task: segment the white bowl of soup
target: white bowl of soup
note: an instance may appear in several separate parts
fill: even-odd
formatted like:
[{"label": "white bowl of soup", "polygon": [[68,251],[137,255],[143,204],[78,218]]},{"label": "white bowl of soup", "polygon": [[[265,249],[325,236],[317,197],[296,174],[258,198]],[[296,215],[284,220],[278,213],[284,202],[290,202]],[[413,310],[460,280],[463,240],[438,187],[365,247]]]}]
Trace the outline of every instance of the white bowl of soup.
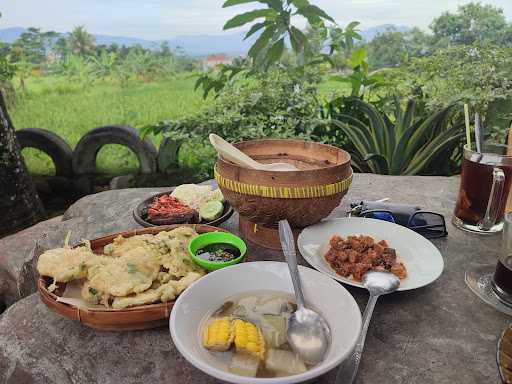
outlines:
[{"label": "white bowl of soup", "polygon": [[320,313],[326,320],[331,332],[331,344],[323,360],[314,366],[305,365],[288,345],[286,338],[287,318],[295,309],[292,283],[286,263],[264,261],[243,263],[210,273],[194,283],[181,294],[173,307],[169,321],[171,336],[179,352],[194,366],[217,379],[237,384],[254,383],[297,383],[311,380],[328,372],[345,360],[353,349],[361,328],[361,312],[353,297],[341,284],[313,269],[300,266],[299,271],[303,287],[306,305]]}]

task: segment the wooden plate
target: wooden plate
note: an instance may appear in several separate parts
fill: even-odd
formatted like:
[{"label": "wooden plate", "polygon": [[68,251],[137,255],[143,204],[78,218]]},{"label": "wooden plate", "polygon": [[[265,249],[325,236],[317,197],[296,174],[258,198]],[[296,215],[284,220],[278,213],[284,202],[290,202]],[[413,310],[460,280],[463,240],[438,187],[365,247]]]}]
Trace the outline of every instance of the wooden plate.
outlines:
[{"label": "wooden plate", "polygon": [[[171,194],[172,190],[169,191],[158,193],[146,199],[140,203],[134,208],[133,212],[133,216],[135,221],[142,226],[147,227],[157,227],[158,225],[152,223],[144,219],[145,215],[145,211],[152,202],[155,197]],[[231,217],[234,212],[234,210],[227,201],[223,202],[224,207],[224,211],[220,217],[214,220],[201,222],[200,224],[215,226],[220,224],[226,221]]]},{"label": "wooden plate", "polygon": [[[53,311],[69,319],[79,321],[83,324],[96,329],[105,330],[127,331],[147,329],[162,326],[167,324],[168,320],[174,301],[163,303],[149,304],[141,306],[123,309],[89,309],[79,308],[69,304],[63,303],[57,301],[58,296],[64,292],[65,287],[65,283],[60,283],[58,289],[53,293],[49,292],[47,288],[52,282],[52,278],[40,276],[37,287],[42,301]],[[90,241],[93,252],[98,253],[102,253],[104,246],[112,242],[117,236],[130,237],[143,234],[156,234],[163,231],[168,231],[179,227],[186,226],[193,227],[199,233],[204,233],[216,231],[226,231],[223,229],[207,225],[197,224],[180,224],[174,225],[146,228],[117,233],[95,239]]]}]

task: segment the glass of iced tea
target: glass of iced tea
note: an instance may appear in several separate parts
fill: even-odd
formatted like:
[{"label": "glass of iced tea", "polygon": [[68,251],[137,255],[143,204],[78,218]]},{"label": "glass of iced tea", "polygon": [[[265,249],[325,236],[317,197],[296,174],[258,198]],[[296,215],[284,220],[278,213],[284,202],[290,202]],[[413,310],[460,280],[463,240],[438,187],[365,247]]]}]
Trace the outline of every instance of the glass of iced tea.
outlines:
[{"label": "glass of iced tea", "polygon": [[470,268],[465,272],[465,281],[467,285],[479,298],[499,311],[508,315],[512,316],[512,213],[508,213],[504,215],[503,224],[503,245],[498,254],[498,263],[490,265],[480,264],[472,264]]},{"label": "glass of iced tea", "polygon": [[499,144],[485,144],[483,154],[468,149],[467,144],[464,148],[464,154],[462,165],[460,187],[453,219],[453,223],[456,227],[473,232],[487,234],[496,233],[502,230],[506,205],[512,182],[512,156],[508,146]]},{"label": "glass of iced tea", "polygon": [[512,213],[507,213],[504,220],[503,237],[503,249],[499,258],[493,278],[492,283],[492,288],[499,298],[507,303],[512,304]]}]

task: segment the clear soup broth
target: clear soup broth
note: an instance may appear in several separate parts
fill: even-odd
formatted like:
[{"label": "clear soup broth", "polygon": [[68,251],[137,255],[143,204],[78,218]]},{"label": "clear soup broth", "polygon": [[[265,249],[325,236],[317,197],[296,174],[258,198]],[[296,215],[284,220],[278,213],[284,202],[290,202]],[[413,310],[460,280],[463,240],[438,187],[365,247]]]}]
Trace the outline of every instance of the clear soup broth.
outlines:
[{"label": "clear soup broth", "polygon": [[216,367],[234,374],[248,377],[267,378],[288,376],[303,373],[314,367],[304,363],[291,349],[286,336],[287,326],[289,317],[296,309],[296,305],[291,295],[282,292],[264,290],[250,292],[228,298],[216,309],[205,317],[201,323],[200,334],[202,344],[218,363]]}]

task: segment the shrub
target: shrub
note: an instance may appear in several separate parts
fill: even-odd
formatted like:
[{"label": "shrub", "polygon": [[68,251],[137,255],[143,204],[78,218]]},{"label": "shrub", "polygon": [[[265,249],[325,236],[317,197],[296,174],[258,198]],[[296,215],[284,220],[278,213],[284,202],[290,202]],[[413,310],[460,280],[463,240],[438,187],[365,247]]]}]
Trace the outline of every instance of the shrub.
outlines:
[{"label": "shrub", "polygon": [[[264,74],[231,84],[225,88],[207,109],[193,116],[176,121],[165,121],[142,128],[142,135],[149,133],[158,134],[163,132],[167,136],[176,140],[197,141],[206,140],[210,133],[218,134],[230,142],[272,137],[277,138],[293,138],[316,139],[328,122],[319,116],[319,105],[316,86],[314,87],[315,75],[307,74],[301,77],[294,76],[293,72],[282,69],[276,69]],[[216,156],[210,156],[210,160],[202,169],[211,167]],[[190,158],[188,163],[195,163]],[[189,145],[189,150],[194,147]]]},{"label": "shrub", "polygon": [[429,57],[413,59],[410,63],[394,73],[394,83],[399,93],[424,100],[428,109],[433,111],[452,105],[458,105],[461,112],[462,106],[465,102],[485,117],[485,125],[491,130],[503,133],[512,117],[512,48],[504,48],[480,45],[472,47],[466,46],[458,46],[440,50]]},{"label": "shrub", "polygon": [[[383,174],[402,175],[415,175],[419,174],[428,175],[443,175],[450,174],[459,166],[455,160],[459,145],[464,135],[464,123],[453,119],[452,107],[447,107],[427,117],[419,117],[415,116],[416,103],[413,99],[409,101],[405,109],[401,107],[400,99],[395,100],[395,110],[392,116],[381,113],[372,105],[357,98],[352,98],[345,100],[355,113],[349,114],[330,112],[333,117],[332,124],[340,130],[346,137],[348,141],[347,149],[351,153],[354,167],[360,171]],[[349,108],[344,106],[344,111]],[[354,116],[364,116],[359,118]]]}]

